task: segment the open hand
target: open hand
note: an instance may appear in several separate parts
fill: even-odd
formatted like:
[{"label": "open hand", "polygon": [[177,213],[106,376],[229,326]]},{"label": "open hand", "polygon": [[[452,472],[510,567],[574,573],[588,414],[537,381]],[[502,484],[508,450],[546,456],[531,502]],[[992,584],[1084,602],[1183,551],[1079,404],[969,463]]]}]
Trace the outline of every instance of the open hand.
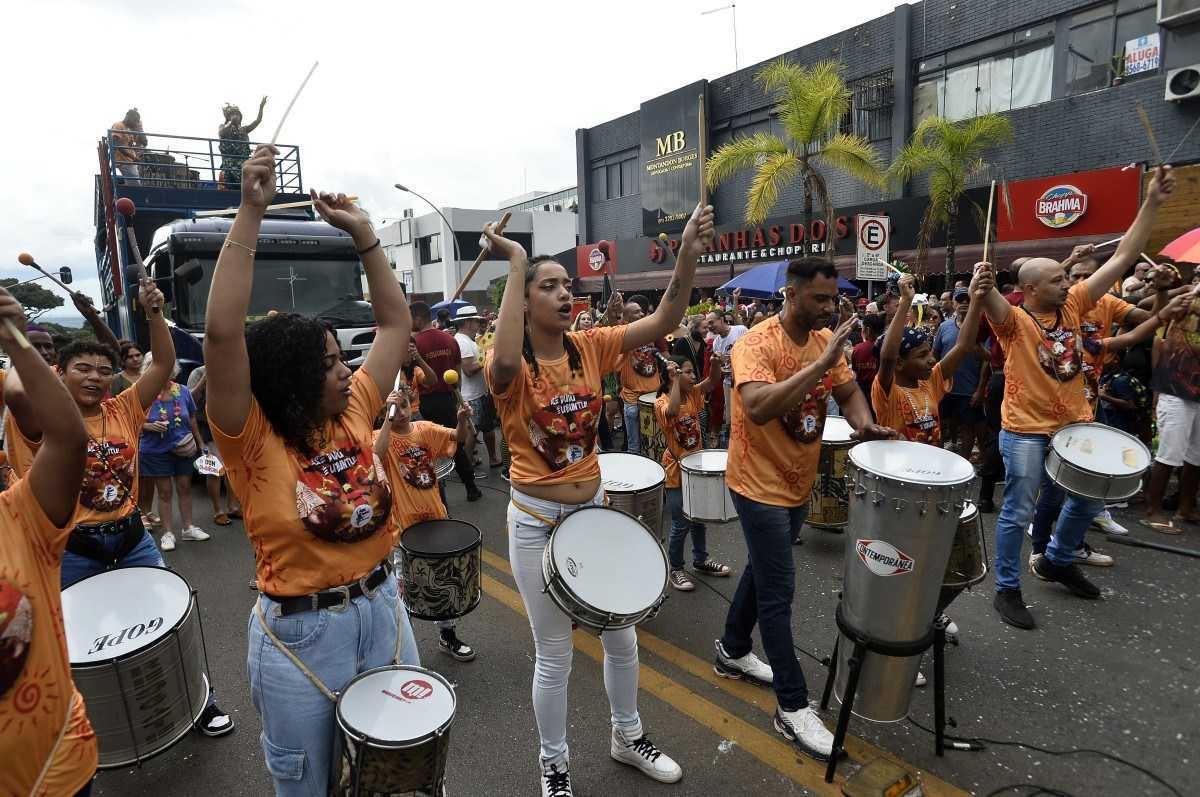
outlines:
[{"label": "open hand", "polygon": [[898,439],[900,436],[896,430],[873,423],[865,425],[851,434],[852,439],[861,441],[893,439]]},{"label": "open hand", "polygon": [[265,209],[274,198],[276,189],[275,168],[275,159],[279,154],[279,150],[272,145],[264,144],[259,146],[251,157],[242,164],[241,205],[261,210]]},{"label": "open hand", "polygon": [[821,360],[826,369],[831,368],[840,358],[844,358],[844,348],[845,344],[858,321],[857,316],[853,316],[837,327],[821,356]]},{"label": "open hand", "polygon": [[715,232],[715,215],[712,205],[697,206],[684,229],[679,255],[681,257],[698,258],[706,248],[711,246]]}]

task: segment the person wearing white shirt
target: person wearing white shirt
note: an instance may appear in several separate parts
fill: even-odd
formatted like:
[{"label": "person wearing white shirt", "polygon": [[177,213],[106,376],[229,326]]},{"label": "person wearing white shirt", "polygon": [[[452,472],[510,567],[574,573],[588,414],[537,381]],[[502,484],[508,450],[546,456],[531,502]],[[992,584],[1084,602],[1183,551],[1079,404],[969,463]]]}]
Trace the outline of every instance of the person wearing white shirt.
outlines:
[{"label": "person wearing white shirt", "polygon": [[[486,388],[479,348],[475,339],[481,328],[483,320],[475,306],[466,305],[458,308],[452,319],[458,330],[455,337],[460,349],[462,378],[460,384],[460,393],[463,400],[472,408],[474,425],[483,438],[489,455],[489,465],[493,468],[500,467],[501,461],[497,452],[495,431],[496,415],[491,396]],[[476,442],[471,441],[472,456]]]},{"label": "person wearing white shirt", "polygon": [[730,411],[731,370],[730,365],[730,351],[738,339],[748,331],[747,327],[741,324],[731,325],[725,314],[713,312],[708,314],[708,328],[712,335],[712,351],[715,358],[719,358],[721,368],[724,374],[723,387],[725,397],[722,430],[720,437],[720,445],[725,448],[728,443]]}]

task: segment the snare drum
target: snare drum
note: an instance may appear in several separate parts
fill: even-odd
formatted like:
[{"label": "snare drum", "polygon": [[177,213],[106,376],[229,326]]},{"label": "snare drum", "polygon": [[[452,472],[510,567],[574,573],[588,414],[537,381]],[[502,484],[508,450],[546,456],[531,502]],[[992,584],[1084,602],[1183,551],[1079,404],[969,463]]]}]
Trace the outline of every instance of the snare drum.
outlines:
[{"label": "snare drum", "polygon": [[967,502],[961,513],[942,584],[944,588],[961,590],[976,584],[984,579],[988,571],[988,560],[981,513],[975,504]]},{"label": "snare drum", "polygon": [[402,532],[398,548],[401,554],[400,569],[405,604],[411,616],[426,620],[449,620],[464,616],[478,606],[481,599],[481,533],[474,525],[460,520],[440,519],[417,523]]},{"label": "snare drum", "polygon": [[848,525],[848,501],[846,483],[846,465],[849,450],[858,442],[851,439],[852,427],[843,417],[829,416],[825,419],[818,470],[814,480],[806,523],[814,527],[839,530]]},{"label": "snare drum", "polygon": [[602,484],[610,506],[636,517],[654,534],[661,536],[663,501],[666,471],[659,463],[640,455],[616,452],[598,454]]},{"label": "snare drum", "polygon": [[1151,455],[1147,447],[1135,437],[1121,430],[1098,423],[1075,423],[1062,428],[1051,438],[1045,461],[1045,471],[1054,482],[1068,492],[1093,500],[1118,501],[1131,497],[1140,490],[1142,476],[1151,464]]},{"label": "snare drum", "polygon": [[649,392],[640,395],[638,399],[640,436],[641,436],[641,454],[656,462],[660,462],[665,448],[665,443],[662,432],[655,419],[654,406],[657,399],[657,393]]},{"label": "snare drum", "polygon": [[680,471],[683,513],[688,518],[697,522],[726,523],[738,516],[725,480],[728,451],[723,449],[704,449],[688,455],[680,461]]},{"label": "snare drum", "polygon": [[449,732],[456,710],[456,694],[448,682],[435,672],[414,666],[396,665],[369,670],[353,678],[337,698],[336,718],[341,734],[342,777],[338,794],[344,795],[409,793],[442,794],[449,743]]},{"label": "snare drum", "polygon": [[193,591],[182,576],[165,568],[138,566],[106,571],[81,580],[62,591],[63,618],[73,679],[86,703],[88,715],[99,742],[99,767],[105,769],[139,763],[167,749],[189,732],[207,704],[209,689],[206,660],[198,607]]},{"label": "snare drum", "polygon": [[582,625],[596,631],[629,627],[653,616],[665,598],[669,568],[664,549],[644,525],[626,513],[605,507],[584,506],[568,514],[554,527],[543,554],[542,569],[547,594],[562,611]]}]

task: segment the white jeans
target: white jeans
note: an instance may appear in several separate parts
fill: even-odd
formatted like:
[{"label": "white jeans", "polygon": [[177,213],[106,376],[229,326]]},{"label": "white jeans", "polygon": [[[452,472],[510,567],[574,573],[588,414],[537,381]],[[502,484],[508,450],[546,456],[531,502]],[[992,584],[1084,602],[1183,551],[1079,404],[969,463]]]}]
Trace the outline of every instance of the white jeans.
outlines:
[{"label": "white jeans", "polygon": [[[571,671],[573,648],[571,618],[561,611],[544,592],[545,584],[542,572],[542,558],[552,528],[510,502],[508,508],[509,560],[530,621],[536,654],[532,693],[534,711],[539,730],[541,759],[558,764],[569,758],[566,734],[568,680]],[[612,724],[628,738],[637,739],[643,734],[637,706],[639,666],[636,633],[633,627],[602,632],[601,639],[605,654],[603,668],[605,688],[609,699]],[[579,506],[535,499],[513,488],[512,496],[514,500],[545,518],[556,522]],[[602,488],[587,505],[602,505],[604,496]]]},{"label": "white jeans", "polygon": [[1189,401],[1167,393],[1159,393],[1157,407],[1157,414],[1159,445],[1155,458],[1157,462],[1172,467],[1180,467],[1186,464],[1200,467],[1200,403]]}]

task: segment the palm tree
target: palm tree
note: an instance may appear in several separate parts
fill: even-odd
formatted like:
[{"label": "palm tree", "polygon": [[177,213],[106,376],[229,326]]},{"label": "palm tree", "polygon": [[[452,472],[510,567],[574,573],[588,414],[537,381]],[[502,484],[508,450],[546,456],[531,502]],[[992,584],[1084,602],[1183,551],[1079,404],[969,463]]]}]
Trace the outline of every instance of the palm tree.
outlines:
[{"label": "palm tree", "polygon": [[[922,267],[934,231],[940,227],[945,228],[946,244],[946,286],[952,285],[955,271],[956,232],[961,201],[971,181],[990,169],[990,164],[983,158],[987,151],[1012,139],[1012,128],[1008,118],[995,114],[988,114],[956,123],[937,116],[925,118],[917,127],[908,143],[904,146],[888,171],[889,177],[899,184],[923,175],[929,179],[929,200],[921,225],[918,248],[918,264]],[[979,219],[985,212],[972,203]]]},{"label": "palm tree", "polygon": [[[764,90],[779,95],[772,114],[778,118],[784,129],[784,137],[762,132],[735,140],[717,149],[707,161],[705,177],[711,189],[742,171],[753,170],[754,176],[747,194],[745,220],[748,225],[762,224],[776,203],[781,189],[798,178],[803,188],[806,226],[811,222],[815,198],[825,213],[827,243],[833,229],[833,207],[821,167],[827,166],[841,171],[862,182],[883,187],[881,159],[872,145],[863,137],[840,132],[840,122],[850,107],[851,93],[847,88],[836,62],[824,61],[807,68],[783,58],[766,65],[755,77]],[[835,247],[826,245],[826,254],[832,260]]]}]

